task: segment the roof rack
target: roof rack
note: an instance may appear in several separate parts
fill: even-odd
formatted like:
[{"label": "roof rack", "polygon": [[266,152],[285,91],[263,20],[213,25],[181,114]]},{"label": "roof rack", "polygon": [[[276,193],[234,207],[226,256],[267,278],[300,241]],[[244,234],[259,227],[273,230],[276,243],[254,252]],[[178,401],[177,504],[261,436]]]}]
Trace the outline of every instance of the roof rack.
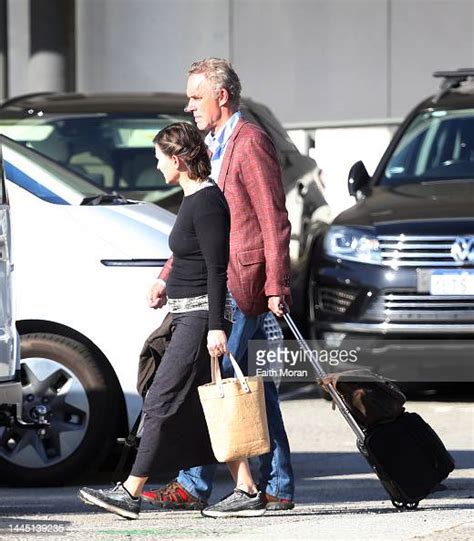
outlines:
[{"label": "roof rack", "polygon": [[24,99],[37,97],[52,94],[55,92],[47,91],[43,91],[41,92],[36,92],[28,93],[12,97],[12,98],[8,99],[2,103],[0,105],[0,109],[5,107],[8,106],[14,105],[15,103]]},{"label": "roof rack", "polygon": [[444,95],[454,88],[458,88],[462,82],[466,81],[469,77],[474,77],[474,68],[461,68],[454,71],[437,71],[433,73],[433,77],[438,78],[444,78],[440,86],[440,90],[433,100],[435,102],[439,101]]}]

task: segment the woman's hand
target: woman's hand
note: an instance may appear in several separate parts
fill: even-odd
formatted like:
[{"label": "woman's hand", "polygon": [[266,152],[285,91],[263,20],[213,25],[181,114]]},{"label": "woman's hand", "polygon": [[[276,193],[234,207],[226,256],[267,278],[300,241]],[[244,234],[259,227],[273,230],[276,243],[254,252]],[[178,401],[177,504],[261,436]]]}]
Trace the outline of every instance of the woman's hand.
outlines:
[{"label": "woman's hand", "polygon": [[157,309],[163,307],[167,302],[166,288],[166,284],[162,280],[158,280],[150,289],[148,293],[148,303],[151,308]]},{"label": "woman's hand", "polygon": [[208,350],[210,355],[216,357],[222,356],[223,354],[227,353],[227,338],[225,332],[222,330],[209,330],[207,338],[207,344]]}]

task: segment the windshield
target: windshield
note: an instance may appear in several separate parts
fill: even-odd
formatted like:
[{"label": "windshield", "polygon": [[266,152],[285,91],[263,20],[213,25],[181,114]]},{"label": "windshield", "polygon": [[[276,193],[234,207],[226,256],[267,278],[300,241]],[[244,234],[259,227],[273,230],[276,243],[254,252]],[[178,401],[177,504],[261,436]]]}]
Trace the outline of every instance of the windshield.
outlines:
[{"label": "windshield", "polygon": [[57,204],[81,204],[85,198],[96,197],[106,193],[82,177],[49,159],[18,144],[1,135],[0,140],[3,152],[5,175],[8,180],[47,202]]},{"label": "windshield", "polygon": [[32,148],[85,177],[97,186],[109,192],[162,190],[167,192],[176,188],[167,186],[161,172],[157,171],[153,145],[153,139],[157,132],[171,123],[190,119],[182,115],[161,115],[155,114],[137,115],[87,114],[76,115],[44,114],[40,117],[36,116],[20,120],[0,119],[0,132],[25,145]]},{"label": "windshield", "polygon": [[474,110],[470,109],[457,110],[432,111],[419,114],[411,123],[406,130],[394,151],[384,171],[380,184],[387,185],[402,183],[417,183],[427,181],[433,181],[463,179],[474,179]]}]

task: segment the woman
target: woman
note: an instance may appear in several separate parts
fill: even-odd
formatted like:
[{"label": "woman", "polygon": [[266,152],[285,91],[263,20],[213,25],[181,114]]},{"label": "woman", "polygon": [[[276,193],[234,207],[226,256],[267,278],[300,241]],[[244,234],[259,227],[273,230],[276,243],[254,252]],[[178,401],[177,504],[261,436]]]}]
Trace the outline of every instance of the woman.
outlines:
[{"label": "woman", "polygon": [[[167,471],[215,462],[197,390],[198,386],[210,381],[210,356],[220,356],[227,352],[227,333],[230,329],[231,314],[226,314],[227,268],[229,257],[230,214],[227,203],[220,189],[208,178],[211,168],[206,146],[198,130],[190,124],[182,122],[170,125],[158,133],[154,139],[157,167],[163,174],[167,184],[180,185],[185,195],[168,241],[173,254],[172,270],[166,285],[169,306],[175,328],[171,340],[159,366],[145,401],[143,434],[132,471],[124,483],[119,483],[112,489],[99,490],[84,488],[79,491],[79,497],[86,503],[95,505],[130,519],[138,518],[143,489],[152,471]],[[227,464],[236,484],[235,497],[236,514],[259,516],[265,512],[265,501],[252,479],[247,460],[239,460]],[[219,516],[219,503],[210,509],[207,516]]]}]

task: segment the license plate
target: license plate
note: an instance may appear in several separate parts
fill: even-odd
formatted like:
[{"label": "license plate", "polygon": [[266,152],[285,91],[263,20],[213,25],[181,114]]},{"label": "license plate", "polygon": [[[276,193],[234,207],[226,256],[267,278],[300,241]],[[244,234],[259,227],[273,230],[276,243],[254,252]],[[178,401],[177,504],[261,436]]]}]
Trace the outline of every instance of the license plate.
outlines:
[{"label": "license plate", "polygon": [[457,295],[466,296],[474,296],[474,270],[435,270],[431,271],[430,284],[430,295],[440,295],[453,296]]}]

